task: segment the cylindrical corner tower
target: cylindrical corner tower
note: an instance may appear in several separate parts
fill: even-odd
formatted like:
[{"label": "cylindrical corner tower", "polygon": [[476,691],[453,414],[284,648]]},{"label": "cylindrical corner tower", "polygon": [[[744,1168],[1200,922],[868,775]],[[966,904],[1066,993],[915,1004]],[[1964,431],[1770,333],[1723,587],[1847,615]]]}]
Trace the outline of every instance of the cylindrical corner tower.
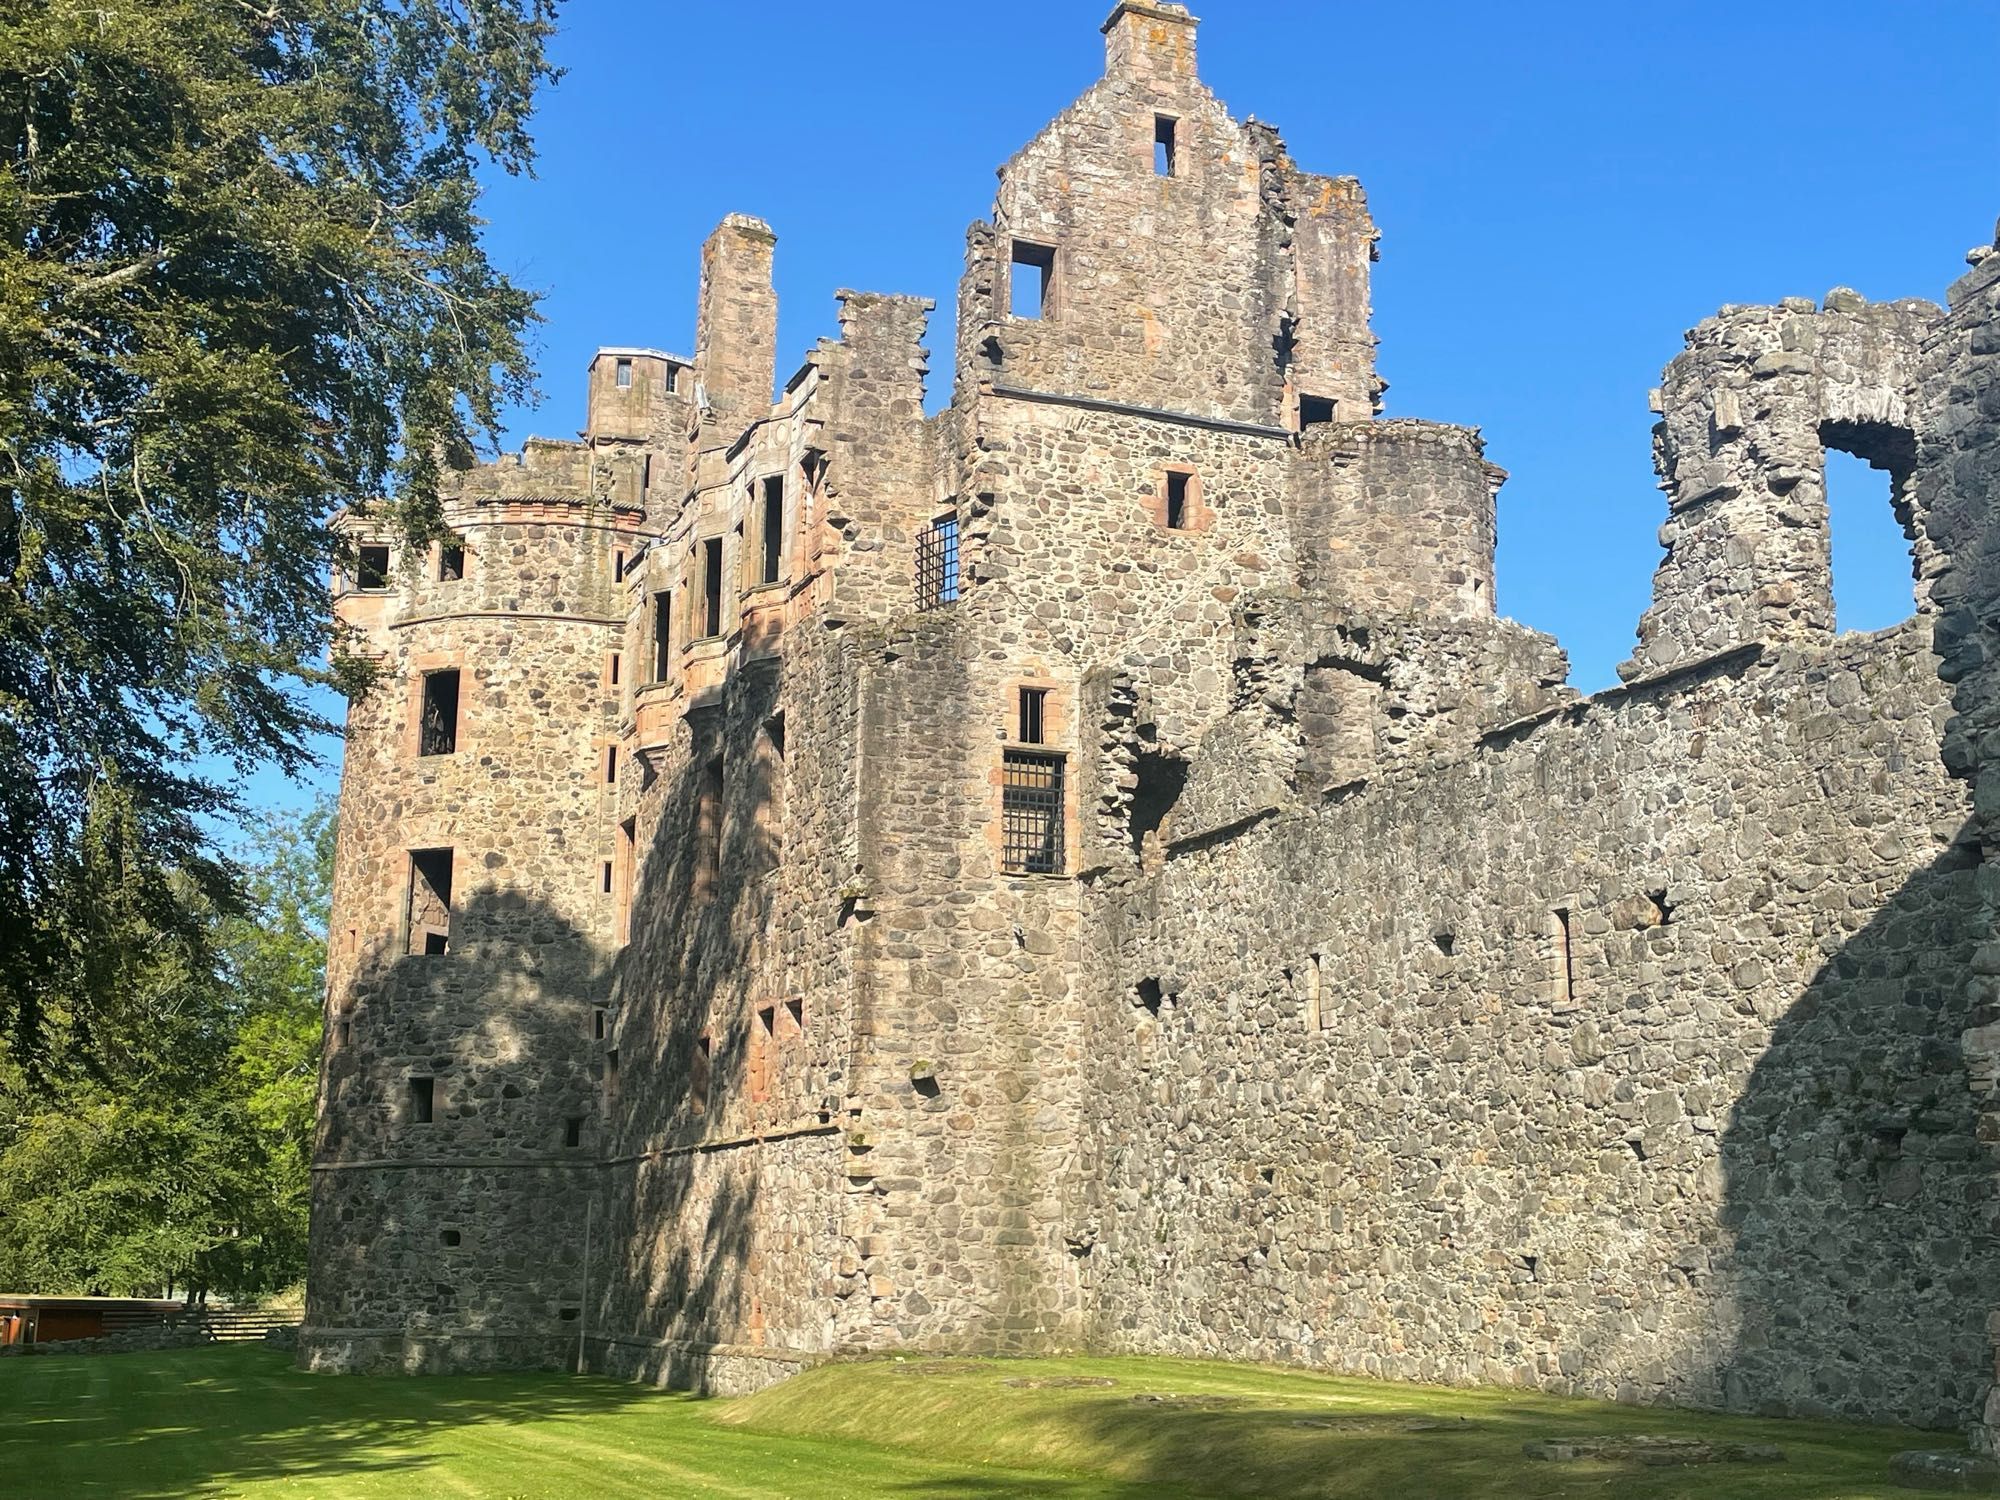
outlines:
[{"label": "cylindrical corner tower", "polygon": [[615,736],[624,620],[619,575],[638,544],[639,508],[585,498],[593,492],[588,448],[539,443],[513,464],[477,472],[445,512],[461,543],[412,550],[349,522],[360,563],[336,584],[336,608],[379,666],[373,689],[350,705],[330,932],[322,1108],[315,1150],[310,1288],[301,1359],[309,1369],[419,1369],[557,1363],[574,1344],[582,1301],[582,1244],[600,1129],[601,1013],[615,931]]}]

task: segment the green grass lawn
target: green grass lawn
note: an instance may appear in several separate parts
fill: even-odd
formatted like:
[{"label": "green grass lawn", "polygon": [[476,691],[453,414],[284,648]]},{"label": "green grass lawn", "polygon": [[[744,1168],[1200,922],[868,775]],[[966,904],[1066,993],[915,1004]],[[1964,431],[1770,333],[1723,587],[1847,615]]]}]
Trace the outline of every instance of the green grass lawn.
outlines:
[{"label": "green grass lawn", "polygon": [[[352,1496],[586,1500],[593,1496],[878,1497],[1094,1497],[1283,1496],[1497,1500],[1501,1497],[1728,1497],[1732,1500],[1894,1500],[1885,1464],[1902,1447],[1956,1445],[1956,1438],[1897,1429],[1716,1417],[1490,1390],[1445,1390],[1216,1363],[1139,1359],[889,1361],[827,1366],[744,1401],[703,1401],[606,1380],[540,1374],[427,1378],[306,1376],[257,1346],[166,1353],[0,1361],[0,1496],[15,1497]],[[1524,1441],[1649,1433],[1780,1445],[1786,1462],[1659,1468],[1624,1462],[1544,1463],[1523,1456]]]}]

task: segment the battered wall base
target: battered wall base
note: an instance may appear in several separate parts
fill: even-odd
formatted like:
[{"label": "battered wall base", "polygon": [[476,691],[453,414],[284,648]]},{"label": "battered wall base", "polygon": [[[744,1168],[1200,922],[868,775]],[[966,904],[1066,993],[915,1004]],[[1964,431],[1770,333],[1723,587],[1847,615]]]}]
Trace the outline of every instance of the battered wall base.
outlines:
[{"label": "battered wall base", "polygon": [[702,1395],[735,1396],[752,1394],[798,1373],[826,1357],[802,1351],[743,1345],[708,1344],[673,1340],[658,1341],[613,1337],[588,1339],[587,1360],[590,1372],[665,1388],[688,1390]]},{"label": "battered wall base", "polygon": [[387,1329],[306,1328],[301,1331],[297,1364],[300,1369],[314,1373],[343,1374],[435,1374],[514,1370],[562,1370],[574,1367],[575,1339],[538,1333],[481,1332],[413,1333]]}]

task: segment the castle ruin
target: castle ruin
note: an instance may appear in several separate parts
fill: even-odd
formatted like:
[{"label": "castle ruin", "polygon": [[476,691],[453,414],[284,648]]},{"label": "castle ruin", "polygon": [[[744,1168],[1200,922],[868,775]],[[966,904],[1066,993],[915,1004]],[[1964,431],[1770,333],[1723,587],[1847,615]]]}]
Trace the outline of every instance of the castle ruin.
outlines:
[{"label": "castle ruin", "polygon": [[[949,407],[925,416],[927,301],[843,291],[839,327],[777,392],[772,230],[732,214],[703,247],[694,356],[607,347],[591,363],[585,433],[456,475],[445,505],[457,541],[421,552],[355,516],[334,607],[381,669],[349,714],[302,1362],[317,1369],[569,1366],[717,1390],[745,1390],[841,1352],[1102,1350],[1262,1359],[1401,1379],[1498,1382],[1618,1398],[1991,1429],[2000,1081],[2000,666],[2000,253],[1978,252],[1944,308],[1837,293],[1703,320],[1656,392],[1664,557],[1620,687],[1580,698],[1556,642],[1495,614],[1495,468],[1472,429],[1380,415],[1368,290],[1377,234],[1358,183],[1301,170],[1271,126],[1234,120],[1196,77],[1194,20],[1180,6],[1121,0],[1108,21],[1105,76],[1001,169],[992,217],[969,230]],[[1835,447],[1886,469],[1912,550],[1915,617],[1875,634],[1834,633],[1822,454]]]}]

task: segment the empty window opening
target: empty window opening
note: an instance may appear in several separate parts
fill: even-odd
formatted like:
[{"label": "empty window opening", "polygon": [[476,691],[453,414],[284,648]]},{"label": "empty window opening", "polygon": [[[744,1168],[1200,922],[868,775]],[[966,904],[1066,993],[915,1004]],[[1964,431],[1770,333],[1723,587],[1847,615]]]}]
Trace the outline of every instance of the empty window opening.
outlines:
[{"label": "empty window opening", "polygon": [[690,1067],[689,1101],[691,1112],[697,1116],[705,1114],[709,1108],[712,1064],[712,1044],[710,1036],[704,1035],[697,1039]]},{"label": "empty window opening", "polygon": [[1304,995],[1303,1014],[1305,1029],[1312,1033],[1320,1030],[1323,1024],[1322,997],[1323,978],[1321,957],[1317,952],[1308,956],[1303,978]]},{"label": "empty window opening", "polygon": [[602,1008],[594,1008],[593,1013],[593,1035],[595,1040],[604,1040],[607,1035],[608,1012]]},{"label": "empty window opening", "polygon": [[665,379],[665,389],[668,394],[678,394],[680,370],[679,366],[670,364],[666,366]]},{"label": "empty window opening", "polygon": [[1139,981],[1135,989],[1135,997],[1137,1004],[1151,1016],[1157,1018],[1163,1006],[1164,994],[1162,983],[1158,978],[1150,977]]},{"label": "empty window opening", "polygon": [[1333,424],[1336,420],[1337,404],[1333,398],[1303,394],[1298,398],[1299,426],[1301,431],[1314,426]]},{"label": "empty window opening", "polygon": [[438,578],[440,582],[462,581],[465,571],[465,548],[460,544],[441,544],[439,552]]},{"label": "empty window opening", "polygon": [[384,544],[368,544],[359,546],[357,556],[357,588],[364,590],[384,589],[389,586],[390,548]]},{"label": "empty window opening", "polygon": [[433,1077],[409,1077],[408,1082],[409,1117],[412,1123],[423,1124],[434,1123],[435,1081]]},{"label": "empty window opening", "polygon": [[619,1052],[616,1048],[606,1051],[603,1078],[604,1093],[607,1100],[616,1099],[619,1089]]},{"label": "empty window opening", "polygon": [[422,684],[419,747],[420,757],[455,753],[458,728],[460,671],[454,669],[424,674]]},{"label": "empty window opening", "polygon": [[706,539],[702,544],[703,557],[701,615],[702,634],[705,639],[720,636],[722,628],[723,542],[720,537]]},{"label": "empty window opening", "polygon": [[1154,134],[1154,167],[1156,175],[1170,177],[1177,176],[1176,141],[1177,121],[1171,116],[1156,115]]},{"label": "empty window opening", "polygon": [[651,487],[653,460],[652,454],[648,453],[642,457],[641,472],[641,486],[642,492],[649,492]]},{"label": "empty window opening", "polygon": [[601,889],[604,894],[612,893],[614,886],[614,865],[612,861],[606,860],[601,863]]},{"label": "empty window opening", "polygon": [[1148,751],[1136,756],[1134,767],[1137,779],[1129,809],[1129,823],[1134,854],[1143,857],[1147,839],[1159,833],[1186,788],[1190,764],[1180,756]]},{"label": "empty window opening", "polygon": [[804,1028],[804,1003],[802,998],[784,1001],[784,1007],[790,1018],[794,1030],[801,1033]]},{"label": "empty window opening", "polygon": [[782,475],[768,476],[762,481],[761,540],[761,565],[759,581],[765,584],[777,583],[781,578],[784,504],[784,480]]},{"label": "empty window opening", "polygon": [[1567,909],[1557,908],[1553,914],[1556,926],[1556,995],[1562,1000],[1572,1002],[1576,999],[1571,922],[1571,912]]},{"label": "empty window opening", "polygon": [[1025,744],[1041,744],[1045,742],[1046,702],[1049,690],[1044,688],[1020,688],[1018,696],[1018,742]]},{"label": "empty window opening", "polygon": [[567,1306],[560,1309],[560,1319],[565,1322],[576,1321],[580,1318],[580,1307]]},{"label": "empty window opening", "polygon": [[461,1232],[456,1229],[442,1229],[440,1233],[440,1243],[446,1247],[458,1247],[462,1240]]},{"label": "empty window opening", "polygon": [[632,361],[628,358],[617,358],[615,365],[615,382],[618,389],[628,389],[632,386],[633,372]]},{"label": "empty window opening", "polygon": [[628,556],[626,550],[618,549],[613,552],[614,578],[614,583],[621,583],[625,580],[628,569]]},{"label": "empty window opening", "polygon": [[1009,749],[1003,752],[1002,825],[1002,868],[1008,874],[1061,874],[1064,867],[1064,758],[1061,754]]},{"label": "empty window opening", "polygon": [[615,785],[618,778],[618,761],[619,751],[616,745],[606,746],[605,771],[605,784],[610,785]]},{"label": "empty window opening", "polygon": [[1187,529],[1192,523],[1192,474],[1182,470],[1168,470],[1166,474],[1166,488],[1164,508],[1164,524],[1170,529]]},{"label": "empty window opening", "polygon": [[1836,629],[1843,632],[1880,630],[1907,620],[1915,610],[1911,543],[1898,517],[1899,488],[1893,473],[1846,452],[1828,448],[1825,457],[1825,479],[1831,547],[1831,580]]},{"label": "empty window opening", "polygon": [[768,746],[776,759],[782,761],[786,754],[786,715],[780,712],[765,721],[764,729]]},{"label": "empty window opening", "polygon": [[652,615],[653,661],[652,682],[662,682],[668,680],[671,670],[671,642],[672,592],[663,591],[654,594]]},{"label": "empty window opening", "polygon": [[453,851],[449,849],[411,850],[410,871],[406,916],[409,933],[408,951],[413,954],[443,955],[449,948],[453,871]]},{"label": "empty window opening", "polygon": [[564,1149],[576,1149],[581,1146],[584,1123],[584,1117],[572,1117],[565,1118],[564,1127]]},{"label": "empty window opening", "polygon": [[1056,311],[1056,251],[1054,247],[1015,239],[1012,243],[1010,287],[1010,313],[1017,319],[1039,319],[1053,317]]},{"label": "empty window opening", "polygon": [[758,1020],[762,1034],[768,1038],[774,1036],[776,1031],[775,1017],[776,1013],[775,1007],[767,1006],[758,1008],[757,1013]]},{"label": "empty window opening", "polygon": [[956,602],[960,592],[959,525],[957,514],[955,510],[937,518],[918,535],[916,561],[916,607],[920,612]]},{"label": "empty window opening", "polygon": [[339,1044],[344,1047],[350,1044],[352,1039],[352,1021],[344,1017],[338,1022],[338,1036]]},{"label": "empty window opening", "polygon": [[1441,931],[1433,934],[1433,940],[1440,954],[1446,957],[1454,956],[1455,944],[1455,935],[1448,931]]},{"label": "empty window opening", "polygon": [[608,685],[615,687],[620,685],[622,661],[622,653],[614,652],[609,655],[607,671]]}]

